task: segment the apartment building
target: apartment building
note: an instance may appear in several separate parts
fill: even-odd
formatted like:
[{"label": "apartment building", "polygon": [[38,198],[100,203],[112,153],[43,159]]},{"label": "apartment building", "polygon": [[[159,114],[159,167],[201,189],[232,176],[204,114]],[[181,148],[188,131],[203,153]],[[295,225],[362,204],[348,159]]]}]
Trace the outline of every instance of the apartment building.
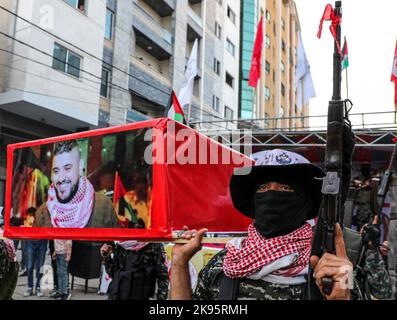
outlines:
[{"label": "apartment building", "polygon": [[195,80],[192,103],[184,109],[190,122],[238,118],[240,42],[240,2],[233,0],[56,0],[0,0],[0,65],[0,198],[5,178],[5,146],[12,143],[102,127],[116,125],[164,116],[172,88],[177,94],[184,83],[187,63],[196,38],[198,42],[198,74]]},{"label": "apartment building", "polygon": [[[101,98],[101,110],[109,113],[109,123],[113,125],[153,117],[163,116],[169,100],[169,94],[172,88],[177,94],[185,81],[185,71],[195,40],[198,39],[198,74],[195,80],[192,103],[184,112],[191,122],[200,121],[208,121],[226,118],[238,119],[238,101],[240,5],[239,1],[227,0],[135,0],[133,1],[108,1],[107,14],[107,21],[112,21],[112,36],[105,40],[104,56],[114,67],[110,70],[104,67],[103,74],[107,77],[104,82],[108,81],[113,84],[107,95]],[[122,92],[113,86],[128,86],[129,92]],[[128,34],[130,25],[134,31]]]},{"label": "apartment building", "polygon": [[[304,106],[302,110],[298,110],[296,99],[297,98],[295,73],[297,60],[298,34],[300,30],[299,19],[294,0],[242,0],[242,24],[241,28],[242,36],[241,69],[240,98],[239,111],[241,119],[265,119],[280,118],[276,120],[257,121],[257,125],[263,128],[289,128],[293,129],[301,127],[308,126],[308,119],[281,119],[286,118],[306,116],[309,114],[309,105]],[[252,88],[248,86],[249,71],[256,30],[260,17],[263,17],[263,29],[264,39],[262,61],[261,79],[255,92]],[[256,23],[251,23],[253,18]]]}]

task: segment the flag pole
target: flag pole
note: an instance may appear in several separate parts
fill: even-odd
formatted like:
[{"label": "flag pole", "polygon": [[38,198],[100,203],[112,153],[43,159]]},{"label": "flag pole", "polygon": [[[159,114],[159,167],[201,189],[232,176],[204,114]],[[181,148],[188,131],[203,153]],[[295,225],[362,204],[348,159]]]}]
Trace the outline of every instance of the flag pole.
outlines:
[{"label": "flag pole", "polygon": [[191,123],[190,122],[191,112],[191,103],[189,103],[188,108],[188,113],[187,124]]},{"label": "flag pole", "polygon": [[250,129],[254,129],[253,128],[254,121],[253,120],[256,116],[256,87],[253,87],[253,107],[252,122],[251,121],[252,128]]},{"label": "flag pole", "polygon": [[348,70],[347,69],[349,68],[345,68],[346,74],[346,87],[347,95],[347,99],[349,99],[349,95],[348,82]]}]

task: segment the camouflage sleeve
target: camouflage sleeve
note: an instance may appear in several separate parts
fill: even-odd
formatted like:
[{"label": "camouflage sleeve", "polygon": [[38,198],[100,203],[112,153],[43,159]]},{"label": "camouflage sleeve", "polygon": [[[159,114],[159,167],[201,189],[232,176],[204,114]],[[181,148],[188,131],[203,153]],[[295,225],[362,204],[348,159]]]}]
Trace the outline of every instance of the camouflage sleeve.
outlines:
[{"label": "camouflage sleeve", "polygon": [[380,299],[389,299],[392,294],[392,290],[390,277],[388,273],[383,259],[382,258],[378,249],[368,249],[366,254],[366,258],[364,267],[364,271],[366,275],[368,288],[371,298]]},{"label": "camouflage sleeve", "polygon": [[160,300],[167,300],[168,294],[169,284],[168,269],[166,265],[166,258],[165,260],[166,254],[164,248],[162,244],[158,244],[153,251],[156,261],[157,283],[158,288],[157,295],[157,299]]},{"label": "camouflage sleeve", "polygon": [[226,254],[226,250],[222,250],[210,260],[206,266],[200,271],[196,287],[192,297],[193,300],[217,300],[219,296],[220,286],[220,280],[223,273],[222,267],[224,255]]}]

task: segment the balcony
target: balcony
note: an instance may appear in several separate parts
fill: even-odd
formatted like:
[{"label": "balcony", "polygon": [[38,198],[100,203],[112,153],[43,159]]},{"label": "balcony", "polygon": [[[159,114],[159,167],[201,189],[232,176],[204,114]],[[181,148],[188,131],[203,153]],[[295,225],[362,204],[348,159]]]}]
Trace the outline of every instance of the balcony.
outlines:
[{"label": "balcony", "polygon": [[189,3],[192,5],[194,5],[202,2],[202,0],[189,0]]},{"label": "balcony", "polygon": [[175,0],[141,0],[144,2],[160,15],[161,17],[165,17],[171,15],[175,9]]},{"label": "balcony", "polygon": [[171,58],[173,51],[173,38],[172,34],[165,29],[159,22],[154,19],[146,12],[142,8],[135,4],[134,9],[133,29],[134,29],[136,37],[136,44],[149,53],[161,61],[167,59]]},{"label": "balcony", "polygon": [[140,112],[133,109],[131,110],[127,110],[127,122],[131,123],[132,122],[136,122],[148,120],[150,119],[150,117],[141,113]]},{"label": "balcony", "polygon": [[202,39],[202,28],[201,30],[193,27],[192,26],[190,23],[188,23],[187,28],[187,41],[190,42],[194,42],[196,38],[197,39]]},{"label": "balcony", "polygon": [[203,22],[201,16],[189,6],[188,9],[187,14],[188,12],[188,20],[192,21],[195,25],[202,30],[203,28]]}]

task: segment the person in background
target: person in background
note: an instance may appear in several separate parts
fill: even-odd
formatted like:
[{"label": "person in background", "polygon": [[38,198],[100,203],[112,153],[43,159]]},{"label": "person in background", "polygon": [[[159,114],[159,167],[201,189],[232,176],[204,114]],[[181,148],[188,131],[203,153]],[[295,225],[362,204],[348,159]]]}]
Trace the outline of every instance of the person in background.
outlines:
[{"label": "person in background", "polygon": [[[41,298],[43,295],[40,284],[41,279],[43,275],[42,268],[44,264],[47,247],[48,240],[29,240],[27,244],[28,260],[27,258],[28,287],[23,297],[28,297],[34,294]],[[36,209],[32,207],[27,210],[26,216],[27,216],[25,224],[26,227],[33,225],[35,219]],[[33,290],[33,283],[34,279],[33,277],[34,269],[36,272],[36,280],[35,293]]]},{"label": "person in background", "polygon": [[58,285],[58,290],[56,294],[52,296],[53,299],[62,300],[68,300],[72,297],[69,288],[69,283],[68,264],[70,260],[71,256],[72,248],[72,240],[54,240],[54,253],[52,259],[56,260],[57,279]]},{"label": "person in background", "polygon": [[52,258],[55,253],[55,251],[54,240],[49,240],[49,253],[51,258],[51,262],[53,277],[53,284],[54,286],[52,290],[50,291],[49,296],[51,297],[55,296],[58,292],[58,286],[57,267],[57,263],[56,259],[52,259]]},{"label": "person in background", "polygon": [[[13,239],[15,250],[17,251],[19,246],[19,242],[21,245],[21,255],[20,268],[20,272],[19,276],[27,276],[27,241],[25,240]],[[13,216],[10,220],[10,226],[15,227],[19,227],[24,226],[24,222],[23,218]]]}]

